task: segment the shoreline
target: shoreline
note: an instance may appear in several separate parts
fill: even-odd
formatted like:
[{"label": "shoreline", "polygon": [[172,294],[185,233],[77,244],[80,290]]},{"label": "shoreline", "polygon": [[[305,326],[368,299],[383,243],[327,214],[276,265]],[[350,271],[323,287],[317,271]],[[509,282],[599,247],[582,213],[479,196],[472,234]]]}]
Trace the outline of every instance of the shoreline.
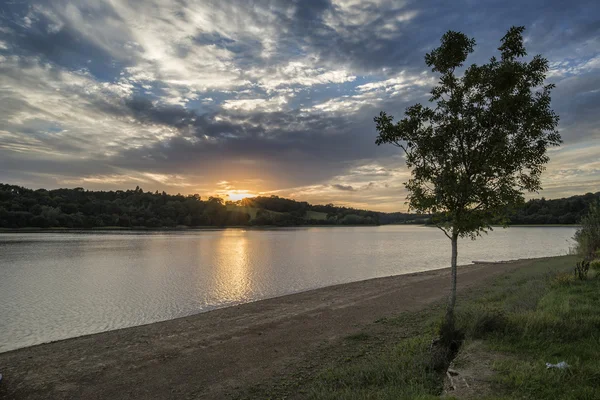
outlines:
[{"label": "shoreline", "polygon": [[398,225],[425,226],[424,224],[399,224],[369,225],[365,224],[355,225],[316,224],[314,225],[295,225],[283,226],[269,225],[253,226],[247,225],[225,226],[207,226],[185,227],[170,227],[156,228],[134,227],[73,228],[64,228],[60,227],[52,228],[0,228],[0,233],[60,233],[79,232],[83,233],[112,232],[171,232],[202,231],[219,230],[234,229],[257,230],[269,230],[299,228],[322,227],[330,227],[334,228],[341,227],[372,227]]},{"label": "shoreline", "polygon": [[[421,310],[443,300],[447,295],[449,268],[392,276],[336,285],[218,309],[170,320],[50,342],[0,353],[0,364],[4,378],[0,388],[0,395],[7,389],[13,398],[179,398],[188,396],[198,398],[220,398],[239,387],[275,376],[282,368],[305,359],[318,350],[320,344],[335,341],[378,319],[405,312]],[[472,264],[459,267],[459,291],[479,286],[491,278],[554,256],[489,264]]]},{"label": "shoreline", "polygon": [[[227,226],[208,226],[186,227],[170,227],[156,228],[134,227],[106,227],[84,228],[66,228],[61,227],[47,228],[26,227],[22,228],[0,228],[0,233],[75,233],[79,232],[83,233],[126,232],[179,232],[202,231],[234,229],[257,230],[278,230],[294,228],[298,228],[325,227],[329,228],[352,227],[372,227],[395,226],[419,226],[435,228],[435,226],[421,223],[407,223],[405,224],[386,224],[374,225],[370,224],[348,225],[325,224],[280,226],[272,225],[250,226],[249,225]],[[509,225],[506,228],[518,227],[548,228],[561,227],[578,228],[580,224],[522,224],[518,225]],[[505,228],[502,226],[492,226],[492,228]]]},{"label": "shoreline", "polygon": [[[219,307],[207,309],[203,311],[194,312],[190,314],[170,319],[162,320],[141,324],[91,333],[29,345],[4,351],[0,351],[0,358],[4,354],[40,346],[50,345],[61,342],[73,340],[120,331],[137,328],[142,328],[157,324],[161,324],[188,318],[192,318],[202,315],[213,313],[232,308],[240,308],[252,304],[282,300],[286,300],[287,296],[291,298],[295,296],[308,294],[321,291],[336,290],[345,286],[352,286],[356,285],[367,284],[372,281],[397,279],[418,277],[422,275],[425,276],[443,271],[450,270],[449,266],[427,270],[365,279],[361,280],[302,290],[272,297],[263,298],[240,303],[232,303]],[[550,258],[565,257],[563,256],[552,256],[548,257],[541,257],[493,261],[480,261],[474,260],[469,264],[458,265],[458,269],[463,269],[476,266],[509,265],[516,263],[531,262]]]}]

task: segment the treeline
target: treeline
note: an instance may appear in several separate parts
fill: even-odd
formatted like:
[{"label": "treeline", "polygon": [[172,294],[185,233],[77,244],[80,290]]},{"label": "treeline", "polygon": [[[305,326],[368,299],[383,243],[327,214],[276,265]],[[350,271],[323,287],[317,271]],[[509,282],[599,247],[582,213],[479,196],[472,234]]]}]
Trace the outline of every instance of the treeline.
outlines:
[{"label": "treeline", "polygon": [[6,228],[37,227],[41,228],[54,227],[81,228],[108,227],[146,227],[150,228],[184,226],[211,226],[244,225],[249,222],[249,216],[245,213],[227,210],[222,199],[212,197],[204,201],[197,195],[170,195],[164,192],[160,193],[143,192],[139,187],[134,190],[120,191],[88,191],[81,188],[49,190],[42,189],[33,190],[11,185],[0,185],[0,226]]},{"label": "treeline", "polygon": [[301,225],[305,224],[314,225],[369,225],[415,223],[424,223],[428,217],[405,213],[385,213],[339,206],[331,204],[323,205],[312,205],[308,203],[274,196],[266,197],[261,196],[252,198],[247,198],[238,202],[239,206],[260,209],[251,223],[261,225]]},{"label": "treeline", "polygon": [[578,195],[566,198],[548,200],[544,198],[538,199],[534,199],[527,201],[523,207],[510,217],[510,224],[516,225],[523,224],[578,224],[587,213],[591,204],[600,198],[600,192],[595,193],[589,193],[582,195]]},{"label": "treeline", "polygon": [[260,197],[247,198],[240,201],[240,205],[244,207],[250,207],[260,209],[252,223],[263,225],[299,225],[308,224],[331,225],[379,225],[379,213],[371,211],[340,207],[329,204],[324,206],[316,205],[312,205],[306,202],[301,202],[276,196],[268,196],[270,197],[258,196]]},{"label": "treeline", "polygon": [[[427,223],[428,216],[405,213],[386,213],[336,206],[332,204],[316,205],[275,196],[249,198],[233,203],[217,197],[202,198],[198,195],[171,195],[164,192],[145,192],[140,188],[123,191],[91,191],[80,188],[48,190],[42,189],[34,190],[12,185],[0,184],[0,228],[48,228],[53,227],[76,228],[96,228],[107,227],[144,228],[216,226],[255,226],[344,225],[369,225]],[[600,198],[600,192],[553,200],[541,199],[530,200],[510,218],[510,224],[577,224],[588,211],[591,203]]]},{"label": "treeline", "polygon": [[[306,225],[312,224],[339,225],[347,224],[356,225],[364,224],[375,225],[383,223],[406,223],[414,222],[415,215],[398,213],[388,214],[329,205],[317,206],[282,198],[276,196],[247,199],[235,203],[225,202],[219,197],[210,197],[205,200],[198,195],[171,195],[164,192],[145,192],[140,188],[123,191],[91,191],[81,188],[48,190],[42,189],[34,190],[12,185],[0,184],[0,228],[48,228],[53,227],[76,228],[122,227],[127,228],[151,228],[174,227],[272,225],[283,226]],[[253,208],[253,213],[247,212]]]}]

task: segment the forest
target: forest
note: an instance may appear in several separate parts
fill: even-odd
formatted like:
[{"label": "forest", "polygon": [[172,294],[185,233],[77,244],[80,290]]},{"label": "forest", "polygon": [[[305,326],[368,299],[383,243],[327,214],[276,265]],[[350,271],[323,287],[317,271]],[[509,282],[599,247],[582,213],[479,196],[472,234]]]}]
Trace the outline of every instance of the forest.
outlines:
[{"label": "forest", "polygon": [[329,205],[313,205],[275,196],[249,198],[236,202],[225,201],[218,197],[202,198],[198,195],[171,195],[164,192],[144,192],[139,186],[132,190],[102,191],[92,191],[81,188],[48,190],[42,189],[34,190],[14,185],[0,184],[0,228],[106,228],[111,227],[134,228],[150,228],[250,226],[349,225],[374,225],[394,223],[425,223],[426,217],[405,213],[383,213]]},{"label": "forest", "polygon": [[576,195],[568,198],[552,199],[533,199],[528,201],[515,213],[510,218],[510,224],[516,225],[529,224],[537,225],[542,224],[579,224],[582,218],[587,214],[590,204],[596,201],[600,200],[600,192],[595,193],[587,193],[583,195]]},{"label": "forest", "polygon": [[[226,201],[218,197],[202,198],[198,195],[173,195],[162,192],[144,192],[139,186],[132,190],[102,191],[92,191],[81,188],[48,190],[42,189],[34,190],[14,185],[0,184],[0,228],[14,229],[19,228],[165,228],[188,227],[337,225],[422,224],[428,222],[428,216],[401,212],[387,213],[331,205],[316,205],[275,196],[247,198],[236,202]],[[577,224],[589,208],[589,204],[600,197],[600,192],[560,199],[548,200],[543,198],[529,201],[511,217],[510,224]]]}]

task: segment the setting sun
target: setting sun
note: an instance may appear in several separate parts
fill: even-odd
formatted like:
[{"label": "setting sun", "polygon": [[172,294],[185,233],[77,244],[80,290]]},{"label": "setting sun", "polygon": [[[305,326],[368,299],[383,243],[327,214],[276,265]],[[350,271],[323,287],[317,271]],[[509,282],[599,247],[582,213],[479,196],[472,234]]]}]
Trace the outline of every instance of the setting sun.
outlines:
[{"label": "setting sun", "polygon": [[255,197],[256,195],[244,190],[238,190],[230,192],[227,195],[227,199],[233,201],[238,201],[247,198]]}]

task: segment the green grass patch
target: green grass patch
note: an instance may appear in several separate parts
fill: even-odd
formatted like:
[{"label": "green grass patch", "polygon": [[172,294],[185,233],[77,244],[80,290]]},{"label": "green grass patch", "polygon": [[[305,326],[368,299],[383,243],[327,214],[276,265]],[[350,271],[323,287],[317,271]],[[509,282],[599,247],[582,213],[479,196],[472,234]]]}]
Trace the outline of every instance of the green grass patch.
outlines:
[{"label": "green grass patch", "polygon": [[[576,259],[572,256],[552,259],[504,277],[479,297],[463,303],[459,309],[460,324],[466,332],[469,339],[482,339],[488,352],[499,356],[494,366],[493,390],[499,398],[514,399],[530,398],[541,399],[600,399],[600,275],[591,272],[587,280],[575,279],[573,272]],[[546,369],[546,363],[555,364],[564,360],[569,366],[566,370]]]},{"label": "green grass patch", "polygon": [[251,219],[257,218],[256,217],[256,215],[259,209],[254,207],[243,207],[232,204],[228,204],[225,208],[229,211],[232,211],[241,212],[249,214]]},{"label": "green grass patch", "polygon": [[307,392],[305,397],[312,399],[397,399],[409,398],[426,399],[436,398],[433,394],[440,391],[440,381],[438,375],[429,368],[428,358],[429,348],[431,341],[427,335],[420,335],[403,340],[384,354],[376,354],[342,365],[332,366],[321,373]]},{"label": "green grass patch", "polygon": [[257,212],[261,210],[264,212],[274,215],[280,215],[284,213],[274,211],[261,209],[256,207],[238,206],[234,204],[229,204],[225,207],[229,211],[234,211],[246,213],[250,215],[250,219],[253,220],[252,219],[256,218]]},{"label": "green grass patch", "polygon": [[321,212],[311,211],[307,211],[305,215],[305,218],[311,220],[309,219],[316,220],[326,220],[327,218],[327,213]]},{"label": "green grass patch", "polygon": [[[562,399],[600,399],[600,279],[594,278],[583,281],[575,280],[567,285],[554,285],[540,299],[534,310],[509,314],[506,329],[490,336],[488,341],[489,349],[514,356],[510,360],[499,363],[497,367],[497,381],[502,391],[508,394],[511,398]],[[546,369],[545,362],[553,364],[564,361],[570,366],[565,370]]]}]

